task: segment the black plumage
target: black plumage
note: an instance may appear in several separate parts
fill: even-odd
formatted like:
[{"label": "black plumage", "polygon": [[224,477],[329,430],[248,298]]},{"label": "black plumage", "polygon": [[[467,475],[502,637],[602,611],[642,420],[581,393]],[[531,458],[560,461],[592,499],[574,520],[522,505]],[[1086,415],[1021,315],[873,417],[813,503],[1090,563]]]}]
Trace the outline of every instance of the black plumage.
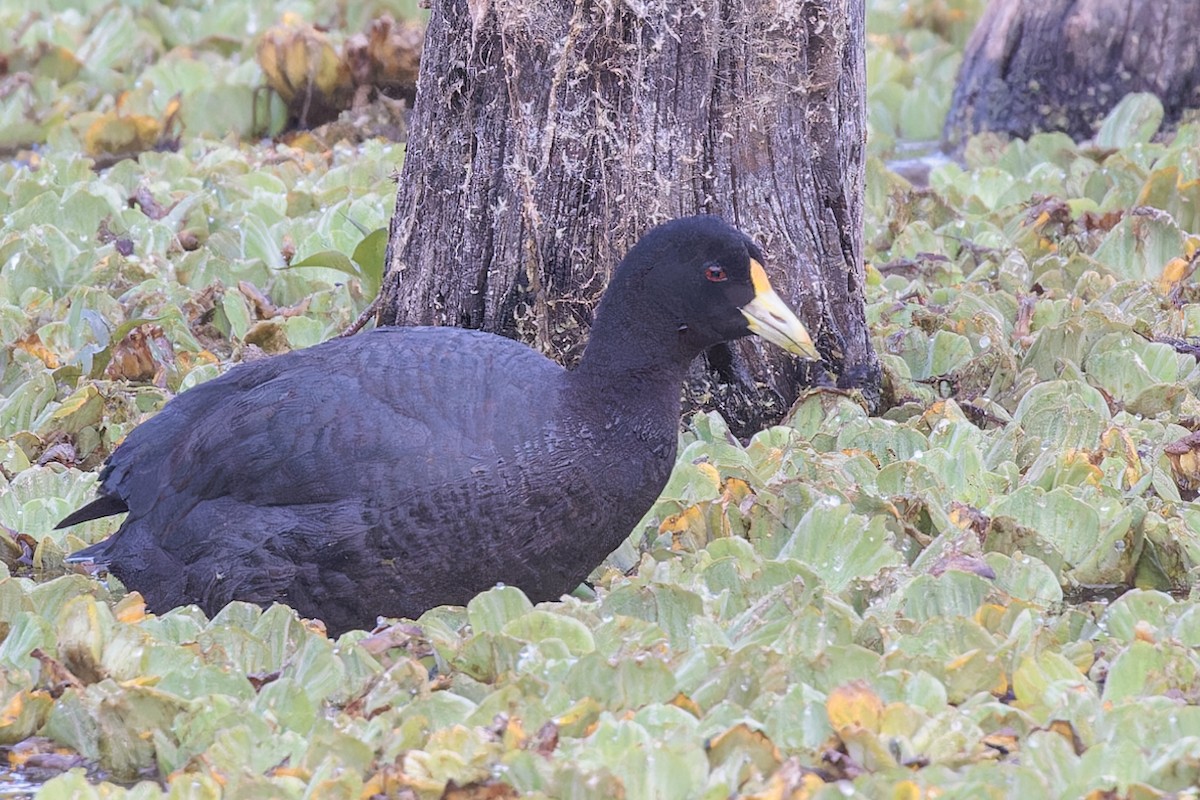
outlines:
[{"label": "black plumage", "polygon": [[646,234],[619,265],[600,305],[580,366],[570,372],[522,344],[489,334],[452,328],[387,328],[236,367],[227,374],[183,393],[129,435],[104,466],[97,500],[64,519],[59,527],[128,510],[117,534],[70,557],[103,565],[158,612],[193,602],[212,615],[230,600],[288,603],[303,615],[323,619],[331,633],[373,625],[378,615],[414,617],[437,604],[461,604],[499,582],[519,587],[535,601],[553,599],[575,588],[625,537],[658,496],[669,475],[677,447],[680,386],[690,362],[707,347],[756,332],[800,354],[817,357],[805,330],[767,284],[759,251],[749,239],[714,216],[668,222]]}]

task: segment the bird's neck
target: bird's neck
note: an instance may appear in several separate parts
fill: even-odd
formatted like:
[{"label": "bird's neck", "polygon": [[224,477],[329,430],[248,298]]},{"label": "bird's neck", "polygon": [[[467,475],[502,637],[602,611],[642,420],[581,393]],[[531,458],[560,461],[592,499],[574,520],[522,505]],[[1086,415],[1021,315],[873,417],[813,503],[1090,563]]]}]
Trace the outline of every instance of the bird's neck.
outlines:
[{"label": "bird's neck", "polygon": [[640,309],[626,305],[602,305],[593,324],[582,359],[575,371],[581,378],[596,383],[610,381],[619,384],[635,383],[671,386],[673,394],[677,394],[689,366],[696,354],[681,335],[677,324],[651,309]]},{"label": "bird's neck", "polygon": [[670,326],[648,327],[645,315],[637,326],[630,326],[620,313],[599,316],[590,333],[588,343],[579,365],[569,373],[570,393],[591,407],[608,407],[615,418],[620,417],[635,427],[660,434],[668,430],[673,438],[679,420],[681,389],[692,357],[682,349],[677,330]]}]

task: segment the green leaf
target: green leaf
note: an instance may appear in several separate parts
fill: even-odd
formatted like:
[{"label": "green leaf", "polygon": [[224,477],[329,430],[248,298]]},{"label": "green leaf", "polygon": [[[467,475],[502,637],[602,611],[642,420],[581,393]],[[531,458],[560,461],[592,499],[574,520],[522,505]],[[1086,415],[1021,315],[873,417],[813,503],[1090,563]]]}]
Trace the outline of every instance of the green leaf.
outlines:
[{"label": "green leaf", "polygon": [[1102,121],[1095,138],[1096,145],[1103,148],[1120,149],[1149,142],[1161,125],[1164,115],[1163,105],[1155,94],[1146,92],[1126,94]]},{"label": "green leaf", "polygon": [[467,606],[469,623],[475,632],[501,633],[506,625],[530,612],[533,606],[521,590],[514,587],[501,586],[476,595]]},{"label": "green leaf", "polygon": [[914,620],[922,621],[941,616],[956,616],[969,617],[975,614],[991,589],[990,582],[978,576],[950,569],[939,576],[922,575],[912,580],[903,591],[905,614]]},{"label": "green leaf", "polygon": [[386,259],[389,233],[388,228],[380,228],[372,232],[368,233],[356,247],[352,255],[352,260],[361,268],[364,285],[364,291],[369,297],[378,294],[384,272],[387,266]]},{"label": "green leaf", "polygon": [[1068,490],[1061,488],[1049,492],[1027,485],[1000,500],[989,510],[993,516],[1007,516],[1043,538],[1072,565],[1080,565],[1092,552],[1100,536],[1100,519],[1095,509],[1090,505],[1073,497]]},{"label": "green leaf", "polygon": [[510,621],[503,626],[503,634],[535,643],[543,642],[548,639],[556,639],[564,643],[573,655],[581,655],[595,650],[595,642],[589,629],[580,621],[552,612],[534,609]]},{"label": "green leaf", "polygon": [[1188,650],[1168,645],[1155,645],[1145,641],[1135,640],[1125,649],[1119,653],[1109,666],[1103,694],[1104,701],[1114,703],[1137,697],[1159,695],[1176,687],[1195,685],[1198,675],[1197,663]]},{"label": "green leaf", "polygon": [[1094,260],[1121,278],[1144,281],[1158,280],[1170,260],[1180,256],[1184,253],[1184,235],[1177,223],[1166,214],[1149,212],[1127,215],[1108,233],[1094,253]]},{"label": "green leaf", "polygon": [[326,250],[315,253],[301,260],[290,264],[290,268],[323,268],[335,270],[359,279],[362,283],[364,294],[373,297],[378,293],[386,266],[385,262],[388,240],[388,228],[381,228],[367,234],[357,245],[351,258],[336,250]]},{"label": "green leaf", "polygon": [[780,558],[796,558],[811,567],[827,584],[832,591],[841,591],[854,580],[873,576],[886,567],[898,565],[902,560],[890,542],[883,517],[878,516],[868,519],[852,513],[847,503],[831,504],[820,502],[807,511],[790,538],[779,553]]}]

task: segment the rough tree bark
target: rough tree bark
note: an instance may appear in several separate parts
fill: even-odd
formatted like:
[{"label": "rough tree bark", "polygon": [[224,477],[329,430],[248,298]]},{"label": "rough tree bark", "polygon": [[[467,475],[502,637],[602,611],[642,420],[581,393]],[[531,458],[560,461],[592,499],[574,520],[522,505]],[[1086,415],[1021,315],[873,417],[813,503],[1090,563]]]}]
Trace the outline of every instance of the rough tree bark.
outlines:
[{"label": "rough tree bark", "polygon": [[[861,387],[871,403],[878,401],[879,372],[864,320],[861,210],[864,134],[864,0],[625,0],[434,0],[390,239],[388,266],[378,319],[381,324],[453,324],[517,336],[569,365],[581,354],[587,327],[611,268],[642,232],[664,219],[697,213],[718,213],[759,240],[777,291],[794,304],[842,384]],[[742,435],[779,418],[803,386],[828,379],[823,368],[803,364],[749,341],[711,352],[689,388],[692,406],[719,408]]]},{"label": "rough tree bark", "polygon": [[1192,36],[1200,25],[1200,4],[1194,0],[991,0],[967,45],[942,138],[951,149],[958,149],[971,134],[992,130],[1024,139],[1037,131],[1063,131],[1079,141],[1091,137],[1104,116],[1129,92],[1153,92],[1163,101],[1166,125],[1176,123],[1185,109],[1200,107],[1200,52]]}]

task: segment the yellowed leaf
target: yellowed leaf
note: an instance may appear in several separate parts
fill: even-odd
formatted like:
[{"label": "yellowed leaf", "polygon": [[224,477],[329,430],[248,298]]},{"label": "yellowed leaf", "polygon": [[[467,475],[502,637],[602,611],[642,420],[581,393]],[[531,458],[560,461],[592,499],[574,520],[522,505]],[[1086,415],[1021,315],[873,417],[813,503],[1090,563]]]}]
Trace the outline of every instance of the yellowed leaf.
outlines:
[{"label": "yellowed leaf", "polygon": [[738,795],[746,800],[808,800],[827,785],[816,772],[803,766],[799,759],[792,757],[771,775],[763,790],[759,793]]},{"label": "yellowed leaf", "polygon": [[1127,487],[1131,487],[1139,481],[1143,474],[1142,463],[1136,445],[1127,430],[1114,426],[1106,430],[1102,437],[1102,444],[1107,451],[1119,454],[1126,463],[1124,477]]},{"label": "yellowed leaf", "polygon": [[722,487],[722,495],[719,502],[723,505],[727,505],[731,503],[738,506],[744,499],[753,494],[753,491],[747,482],[738,478],[729,478],[724,483]]},{"label": "yellowed leaf", "polygon": [[84,147],[87,154],[93,157],[108,156],[141,152],[153,148],[158,141],[162,129],[159,121],[149,116],[133,114],[129,115],[109,113],[95,120],[84,133]]},{"label": "yellowed leaf", "polygon": [[353,88],[349,66],[341,58],[324,33],[294,15],[287,15],[281,23],[268,29],[259,40],[256,49],[256,57],[268,84],[293,110],[318,108],[337,109],[348,107]]},{"label": "yellowed leaf", "polygon": [[134,591],[124,596],[113,608],[115,618],[123,623],[134,624],[146,618],[146,605],[142,596],[139,592]]},{"label": "yellowed leaf", "polygon": [[1200,487],[1200,432],[1195,432],[1165,445],[1164,452],[1167,456],[1172,468],[1172,473],[1177,485],[1182,489],[1194,490]]},{"label": "yellowed leaf", "polygon": [[688,696],[681,692],[676,695],[669,703],[686,711],[698,719],[703,717],[703,712],[697,703]]},{"label": "yellowed leaf", "polygon": [[778,749],[765,733],[752,729],[745,723],[739,723],[709,740],[706,747],[712,765],[721,764],[736,752],[748,757],[762,774],[769,774],[777,769],[784,761]]},{"label": "yellowed leaf", "polygon": [[1019,747],[1020,740],[1012,730],[1007,728],[984,736],[981,741],[994,752],[997,757],[1004,757],[1016,752]]},{"label": "yellowed leaf", "polygon": [[1189,259],[1193,258],[1200,249],[1200,235],[1190,235],[1186,237],[1184,244],[1184,255]]},{"label": "yellowed leaf", "polygon": [[502,736],[502,740],[506,749],[516,749],[523,748],[527,742],[529,738],[524,728],[522,720],[519,717],[513,716],[508,719]]},{"label": "yellowed leaf", "polygon": [[1167,262],[1157,282],[1157,289],[1160,294],[1169,294],[1173,289],[1192,275],[1195,270],[1195,262],[1188,258],[1176,257]]},{"label": "yellowed leaf", "polygon": [[90,407],[103,401],[94,385],[88,384],[64,400],[50,417],[55,420],[62,420],[77,414],[92,410]]},{"label": "yellowed leaf", "polygon": [[682,545],[680,538],[682,534],[689,532],[698,532],[705,529],[705,521],[703,512],[699,505],[693,505],[679,513],[668,517],[659,525],[659,532],[672,534],[672,549],[680,549]]},{"label": "yellowed leaf", "polygon": [[43,344],[37,334],[33,333],[15,343],[16,348],[30,354],[42,361],[45,366],[50,369],[57,369],[61,364],[59,357]]},{"label": "yellowed leaf", "polygon": [[857,680],[838,687],[831,692],[826,703],[827,714],[832,727],[840,733],[847,730],[860,729],[878,732],[884,705],[882,701],[865,681]]},{"label": "yellowed leaf", "polygon": [[19,720],[24,709],[24,692],[16,692],[9,700],[0,711],[0,727],[7,727],[13,725]]}]

